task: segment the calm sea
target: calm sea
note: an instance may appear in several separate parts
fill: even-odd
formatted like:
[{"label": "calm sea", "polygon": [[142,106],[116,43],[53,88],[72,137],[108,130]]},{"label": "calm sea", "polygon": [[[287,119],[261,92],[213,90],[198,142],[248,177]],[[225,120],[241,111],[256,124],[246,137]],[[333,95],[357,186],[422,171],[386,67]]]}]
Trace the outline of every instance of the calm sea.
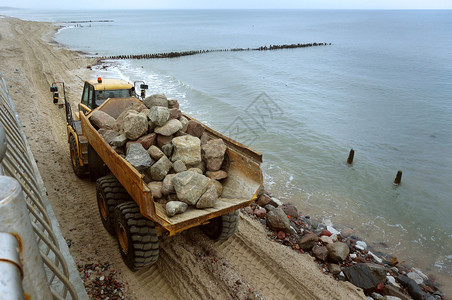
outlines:
[{"label": "calm sea", "polygon": [[[264,154],[265,187],[284,201],[293,203],[305,214],[331,220],[338,228],[350,226],[376,250],[385,251],[437,275],[449,280],[452,270],[452,11],[385,11],[247,10],[241,11],[175,10],[169,11],[83,11],[58,12],[18,11],[8,13],[27,19],[56,22],[66,27],[56,35],[56,40],[70,48],[100,55],[136,54],[207,49],[244,48],[275,44],[331,42],[331,46],[261,52],[223,52],[171,59],[111,62],[111,70],[130,80],[145,80],[150,86],[150,93],[164,93],[181,101],[183,110],[217,130],[248,144]],[[67,21],[113,19],[112,23],[80,23],[81,27]],[[353,167],[345,164],[350,148],[356,151]],[[392,183],[398,170],[403,170],[402,184],[396,187]]]}]

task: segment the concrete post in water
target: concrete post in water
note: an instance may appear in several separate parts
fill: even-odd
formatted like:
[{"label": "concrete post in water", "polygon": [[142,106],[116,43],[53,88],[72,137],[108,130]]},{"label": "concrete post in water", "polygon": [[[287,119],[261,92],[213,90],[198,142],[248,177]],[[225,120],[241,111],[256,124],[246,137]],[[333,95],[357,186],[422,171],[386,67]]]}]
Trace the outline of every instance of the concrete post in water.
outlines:
[{"label": "concrete post in water", "polygon": [[23,288],[24,292],[32,297],[32,299],[52,299],[51,291],[48,285],[43,265],[35,237],[30,220],[21,186],[15,179],[5,176],[0,176],[0,232],[6,232],[12,234],[17,238],[19,245],[21,261],[23,266]]},{"label": "concrete post in water", "polygon": [[347,161],[348,164],[352,164],[353,163],[354,155],[354,150],[352,149],[351,148]]},{"label": "concrete post in water", "polygon": [[395,186],[396,185],[399,185],[401,183],[402,175],[402,171],[399,170],[397,173],[396,177],[394,181]]}]

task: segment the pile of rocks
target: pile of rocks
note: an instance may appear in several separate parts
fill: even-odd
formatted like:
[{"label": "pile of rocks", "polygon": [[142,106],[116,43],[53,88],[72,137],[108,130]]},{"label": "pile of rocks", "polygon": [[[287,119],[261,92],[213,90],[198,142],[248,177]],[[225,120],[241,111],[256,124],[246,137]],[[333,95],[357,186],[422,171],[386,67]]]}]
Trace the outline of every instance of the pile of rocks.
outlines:
[{"label": "pile of rocks", "polygon": [[86,264],[82,266],[78,264],[78,269],[90,299],[125,299],[124,292],[124,283],[116,280],[116,271],[109,270],[110,265],[107,263],[101,264],[97,263],[95,264]]},{"label": "pile of rocks", "polygon": [[249,207],[243,208],[242,212],[260,220],[263,225],[267,226],[270,238],[295,250],[304,253],[310,253],[320,265],[322,271],[330,274],[338,280],[347,280],[363,290],[369,299],[403,299],[445,299],[433,277],[427,276],[417,269],[404,266],[400,264],[395,257],[380,255],[383,259],[371,252],[367,244],[363,241],[358,239],[351,228],[345,228],[341,232],[335,229],[330,222],[319,222],[301,214],[295,206],[283,203],[264,190],[258,200]]},{"label": "pile of rocks", "polygon": [[98,132],[112,147],[118,154],[122,156],[139,172],[144,175],[144,180],[152,192],[154,199],[165,206],[167,215],[171,217],[176,214],[185,212],[189,205],[200,209],[213,207],[222,193],[222,181],[228,176],[226,167],[223,163],[227,146],[222,139],[210,139],[201,123],[194,120],[189,120],[183,116],[177,100],[168,100],[164,94],[156,94],[148,97],[141,103],[132,105],[121,113],[116,119],[104,112],[95,110],[89,120],[99,128]]}]

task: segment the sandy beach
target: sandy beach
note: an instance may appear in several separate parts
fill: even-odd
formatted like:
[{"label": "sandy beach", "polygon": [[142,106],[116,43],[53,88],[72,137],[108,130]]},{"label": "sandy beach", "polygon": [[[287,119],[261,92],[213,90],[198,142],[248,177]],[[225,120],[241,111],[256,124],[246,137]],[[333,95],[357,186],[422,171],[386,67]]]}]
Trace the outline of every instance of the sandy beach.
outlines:
[{"label": "sandy beach", "polygon": [[246,299],[366,299],[362,290],[347,282],[340,282],[323,273],[310,255],[293,251],[289,248],[270,240],[263,226],[257,221],[241,214],[239,233],[224,242],[213,242],[195,228],[173,237],[160,240],[160,257],[158,263],[149,269],[132,273],[124,264],[117,249],[116,240],[103,229],[99,216],[95,196],[95,184],[77,178],[72,171],[67,140],[64,112],[52,103],[49,87],[53,81],[65,81],[68,99],[74,108],[80,97],[84,80],[95,78],[98,74],[86,67],[94,62],[78,53],[68,50],[53,42],[52,38],[57,29],[53,24],[24,21],[6,17],[0,19],[0,55],[2,63],[0,69],[5,79],[47,189],[48,195],[61,227],[63,234],[70,245],[70,251],[78,265],[109,263],[108,272],[116,272],[116,280],[125,283],[125,299]]}]

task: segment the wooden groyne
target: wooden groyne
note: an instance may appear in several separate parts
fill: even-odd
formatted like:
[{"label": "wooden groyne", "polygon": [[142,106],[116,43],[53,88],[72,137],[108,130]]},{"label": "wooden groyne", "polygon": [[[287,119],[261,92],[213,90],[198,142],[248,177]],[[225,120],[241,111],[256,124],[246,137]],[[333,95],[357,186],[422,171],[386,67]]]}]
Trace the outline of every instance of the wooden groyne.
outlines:
[{"label": "wooden groyne", "polygon": [[287,44],[277,45],[263,46],[256,48],[238,48],[224,49],[202,50],[197,50],[177,52],[170,52],[149,54],[127,55],[104,56],[99,58],[100,60],[113,59],[151,59],[172,58],[202,54],[206,53],[219,52],[227,52],[250,51],[265,51],[285,49],[301,48],[332,45],[329,43],[307,43],[303,44],[299,43],[297,44]]}]

